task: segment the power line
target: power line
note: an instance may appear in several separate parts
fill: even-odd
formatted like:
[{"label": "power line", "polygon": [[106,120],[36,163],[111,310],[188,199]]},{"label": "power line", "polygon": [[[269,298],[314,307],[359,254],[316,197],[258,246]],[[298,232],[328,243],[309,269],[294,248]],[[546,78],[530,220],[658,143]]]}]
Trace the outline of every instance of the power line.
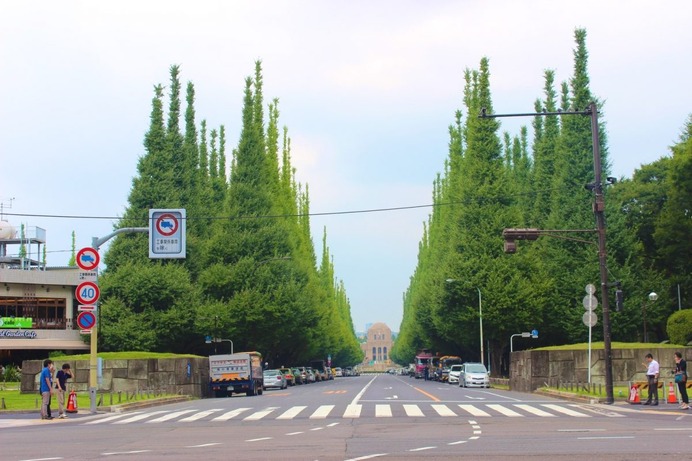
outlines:
[{"label": "power line", "polygon": [[[405,206],[364,209],[321,212],[313,212],[305,214],[257,215],[225,216],[209,216],[197,217],[187,216],[186,220],[217,220],[240,219],[268,219],[298,217],[325,216],[332,216],[356,214],[364,214],[400,211],[425,208],[432,208],[438,206],[443,206],[466,205],[475,202],[505,202],[512,198],[518,197],[535,195],[542,192],[549,192],[559,188],[552,188],[543,190],[524,193],[520,193],[503,196],[482,197],[476,197],[460,201],[445,202],[434,204],[409,205]],[[4,213],[8,216],[59,219],[122,220],[123,216],[98,216],[76,215],[35,214],[23,213]],[[129,218],[134,220],[137,218]]]}]

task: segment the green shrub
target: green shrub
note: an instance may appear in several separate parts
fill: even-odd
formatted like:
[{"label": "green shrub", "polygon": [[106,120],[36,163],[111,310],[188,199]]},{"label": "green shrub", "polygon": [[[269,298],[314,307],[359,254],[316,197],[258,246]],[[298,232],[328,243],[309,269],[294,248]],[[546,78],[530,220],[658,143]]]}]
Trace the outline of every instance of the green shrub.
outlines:
[{"label": "green shrub", "polygon": [[4,382],[17,382],[21,380],[21,370],[15,365],[10,364],[4,367],[4,371],[0,377],[0,380]]},{"label": "green shrub", "polygon": [[692,340],[692,309],[678,310],[668,318],[667,325],[667,333],[671,343],[675,344],[686,345]]}]

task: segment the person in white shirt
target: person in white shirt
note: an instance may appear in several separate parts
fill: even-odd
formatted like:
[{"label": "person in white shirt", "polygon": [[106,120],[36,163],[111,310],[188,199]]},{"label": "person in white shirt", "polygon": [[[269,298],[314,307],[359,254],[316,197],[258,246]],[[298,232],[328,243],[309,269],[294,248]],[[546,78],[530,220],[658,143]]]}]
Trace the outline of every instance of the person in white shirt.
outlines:
[{"label": "person in white shirt", "polygon": [[658,405],[658,389],[659,367],[659,363],[655,360],[653,358],[652,354],[648,353],[645,357],[646,362],[644,364],[647,368],[648,392],[648,396],[647,401],[642,404],[644,405],[651,405],[655,406]]}]

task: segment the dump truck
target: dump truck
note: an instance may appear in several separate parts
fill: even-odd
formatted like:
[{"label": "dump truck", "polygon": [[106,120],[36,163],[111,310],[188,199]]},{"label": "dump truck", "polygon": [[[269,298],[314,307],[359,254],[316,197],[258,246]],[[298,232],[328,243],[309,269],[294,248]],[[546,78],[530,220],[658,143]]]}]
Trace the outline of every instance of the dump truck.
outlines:
[{"label": "dump truck", "polygon": [[427,377],[425,371],[428,370],[427,379],[433,379],[433,374],[435,369],[439,364],[439,355],[431,353],[428,349],[424,349],[418,353],[415,358],[415,369],[414,378],[419,379]]},{"label": "dump truck", "polygon": [[234,393],[244,393],[248,396],[262,395],[263,391],[263,380],[262,357],[260,353],[256,352],[242,352],[238,353],[221,355],[213,355],[209,357],[210,377],[210,389],[212,394],[216,397],[229,397]]}]

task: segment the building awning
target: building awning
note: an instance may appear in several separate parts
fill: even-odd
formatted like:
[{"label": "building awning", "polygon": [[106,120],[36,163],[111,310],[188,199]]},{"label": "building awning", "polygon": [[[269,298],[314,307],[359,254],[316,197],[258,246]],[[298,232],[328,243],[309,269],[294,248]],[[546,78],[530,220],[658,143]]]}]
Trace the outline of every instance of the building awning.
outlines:
[{"label": "building awning", "polygon": [[11,350],[89,350],[91,346],[79,340],[59,339],[11,339],[3,338],[0,342],[0,349]]}]

